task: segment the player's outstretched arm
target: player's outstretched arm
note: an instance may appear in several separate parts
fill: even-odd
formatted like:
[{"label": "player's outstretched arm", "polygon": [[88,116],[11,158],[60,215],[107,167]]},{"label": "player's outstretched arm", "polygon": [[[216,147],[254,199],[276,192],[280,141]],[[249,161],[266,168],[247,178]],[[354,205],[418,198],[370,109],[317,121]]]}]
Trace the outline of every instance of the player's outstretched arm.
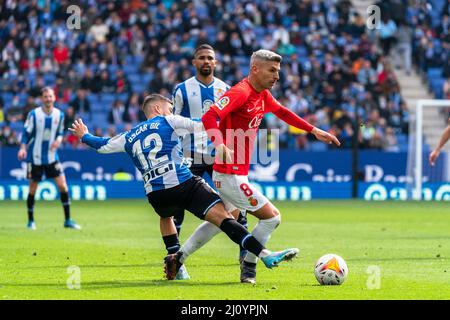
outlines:
[{"label": "player's outstretched arm", "polygon": [[338,139],[333,135],[327,132],[316,127],[314,127],[311,132],[317,139],[323,142],[330,144],[334,143],[335,145],[340,146],[340,143]]},{"label": "player's outstretched arm", "polygon": [[333,135],[325,131],[313,126],[309,123],[301,118],[293,112],[287,108],[280,105],[278,110],[273,112],[276,116],[290,125],[303,130],[309,132],[315,136],[319,140],[330,144],[333,143],[340,147],[340,141]]},{"label": "player's outstretched arm", "polygon": [[440,139],[438,146],[430,153],[429,158],[429,162],[433,167],[435,164],[435,162],[439,155],[441,150],[450,138],[450,118],[449,120],[449,124],[445,130],[444,131]]},{"label": "player's outstretched arm", "polygon": [[90,134],[87,127],[83,122],[82,119],[78,119],[72,124],[72,128],[69,128],[69,131],[73,132],[81,141],[92,148],[96,149],[100,153],[106,153],[125,152],[125,144],[126,142],[124,134],[120,134],[112,138],[108,138],[98,137]]}]

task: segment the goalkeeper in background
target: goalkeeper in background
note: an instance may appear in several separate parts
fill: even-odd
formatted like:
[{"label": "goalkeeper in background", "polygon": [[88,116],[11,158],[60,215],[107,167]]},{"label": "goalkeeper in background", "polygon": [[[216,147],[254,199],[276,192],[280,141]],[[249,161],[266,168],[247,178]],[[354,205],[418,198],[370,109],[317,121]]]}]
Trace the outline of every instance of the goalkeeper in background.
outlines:
[{"label": "goalkeeper in background", "polygon": [[449,117],[448,124],[448,125],[444,131],[440,139],[438,146],[430,153],[429,158],[429,162],[433,167],[435,164],[435,162],[439,155],[441,150],[446,143],[450,138],[450,119]]}]

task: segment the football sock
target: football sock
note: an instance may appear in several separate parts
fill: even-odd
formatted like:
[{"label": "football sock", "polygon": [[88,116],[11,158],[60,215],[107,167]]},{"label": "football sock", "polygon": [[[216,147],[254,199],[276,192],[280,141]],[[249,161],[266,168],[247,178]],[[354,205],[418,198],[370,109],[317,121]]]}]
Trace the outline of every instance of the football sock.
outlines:
[{"label": "football sock", "polygon": [[203,222],[194,232],[187,240],[180,250],[183,252],[182,258],[180,260],[181,263],[184,263],[188,256],[189,256],[204,245],[216,235],[221,232],[220,228],[209,222]]},{"label": "football sock", "polygon": [[178,236],[180,235],[181,227],[184,220],[184,210],[176,213],[175,213],[173,217],[173,221],[175,225],[177,232]]},{"label": "football sock", "polygon": [[[264,246],[270,238],[272,233],[275,229],[280,223],[281,219],[280,215],[268,219],[260,220],[252,232],[253,236]],[[246,262],[257,263],[257,256],[252,253],[248,253],[244,259]]]},{"label": "football sock", "polygon": [[68,192],[61,192],[60,195],[61,202],[63,206],[64,210],[65,220],[69,220],[70,218],[70,205],[69,196]]},{"label": "football sock", "polygon": [[257,256],[259,256],[264,249],[265,249],[263,245],[250,233],[241,225],[235,220],[230,218],[226,218],[221,222],[220,229],[225,233],[226,233],[229,238],[236,243],[241,245],[245,249]]},{"label": "football sock", "polygon": [[164,236],[162,237],[168,254],[173,254],[179,251],[180,247],[179,239],[177,234],[171,234],[173,235]]},{"label": "football sock", "polygon": [[[247,220],[245,211],[241,211],[239,214],[237,221],[245,228],[248,230],[248,222]],[[241,252],[245,250],[240,244],[240,250]]]},{"label": "football sock", "polygon": [[29,194],[28,195],[27,200],[27,204],[28,220],[30,221],[34,221],[34,211],[35,195]]}]

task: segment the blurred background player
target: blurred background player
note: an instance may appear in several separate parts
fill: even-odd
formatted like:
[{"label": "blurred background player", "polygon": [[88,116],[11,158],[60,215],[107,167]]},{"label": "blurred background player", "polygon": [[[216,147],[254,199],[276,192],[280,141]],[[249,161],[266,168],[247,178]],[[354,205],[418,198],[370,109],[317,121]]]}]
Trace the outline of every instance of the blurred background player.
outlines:
[{"label": "blurred background player", "polygon": [[[260,220],[252,232],[255,238],[264,245],[270,238],[272,233],[281,222],[279,210],[255,187],[248,181],[248,174],[254,143],[259,126],[265,114],[270,112],[290,125],[313,134],[319,140],[330,144],[335,143],[338,147],[340,143],[336,137],[310,124],[282,105],[273,97],[269,91],[279,79],[279,74],[282,57],[274,52],[267,50],[258,50],[251,56],[249,76],[227,91],[210,109],[202,118],[205,129],[215,146],[217,154],[213,169],[213,181],[223,201],[228,212],[233,212],[235,217],[238,210],[246,210]],[[181,250],[183,263],[189,255],[200,247],[221,230],[211,224],[203,223],[186,242]],[[257,257],[249,252],[241,264],[241,282],[256,284],[256,269]],[[229,136],[230,129],[234,132],[234,136]],[[221,135],[215,134],[220,130]],[[220,123],[216,124],[219,117]]]},{"label": "blurred background player", "polygon": [[430,154],[429,157],[429,161],[432,166],[436,165],[435,164],[435,162],[439,155],[443,147],[447,142],[450,138],[450,119],[449,117],[448,124],[448,125],[443,132],[438,145]]},{"label": "blurred background player", "polygon": [[[202,44],[195,49],[192,63],[195,68],[195,76],[190,78],[176,86],[173,95],[174,113],[191,119],[195,121],[200,121],[201,117],[209,110],[210,106],[222,96],[230,87],[223,81],[213,76],[217,61],[213,47],[207,44]],[[202,178],[206,172],[212,179],[215,150],[205,131],[202,130],[183,139],[183,148],[184,156],[190,160],[190,169],[193,174]],[[179,235],[184,218],[184,211],[174,212],[174,222]],[[239,213],[237,221],[247,228],[246,213],[244,211]],[[241,246],[240,251],[240,261],[245,257],[246,252]],[[188,277],[185,268],[180,270]]]},{"label": "blurred background player", "polygon": [[[290,260],[297,255],[298,249],[294,248],[278,252],[272,252],[264,248],[244,227],[237,223],[231,214],[226,211],[219,195],[201,178],[192,174],[188,168],[183,157],[179,140],[173,139],[173,135],[181,136],[203,128],[203,124],[180,116],[172,114],[172,101],[157,93],[146,97],[142,107],[148,121],[143,122],[129,131],[119,134],[112,138],[103,138],[91,135],[82,120],[76,120],[69,130],[75,134],[86,144],[95,149],[100,153],[126,152],[131,158],[134,164],[143,176],[145,190],[149,202],[160,217],[160,230],[166,246],[179,247],[178,235],[172,219],[173,213],[177,209],[188,210],[200,219],[208,221],[226,233],[232,241],[244,247],[251,252],[259,256],[268,268],[276,267],[280,262]],[[180,259],[180,251],[175,254],[169,254],[165,259],[165,271],[168,280],[174,280],[181,266]]]},{"label": "blurred background player", "polygon": [[41,97],[43,105],[29,112],[23,131],[21,145],[18,154],[19,161],[26,159],[27,165],[27,177],[29,180],[29,192],[27,200],[28,218],[28,222],[27,227],[35,231],[36,227],[34,220],[34,211],[35,195],[38,185],[45,173],[45,178],[53,178],[58,188],[62,205],[63,205],[65,218],[64,227],[74,229],[82,229],[70,217],[70,203],[66,179],[57,152],[58,148],[62,142],[64,130],[64,114],[58,109],[54,107],[55,97],[53,89],[49,87],[44,87],[41,91]]}]

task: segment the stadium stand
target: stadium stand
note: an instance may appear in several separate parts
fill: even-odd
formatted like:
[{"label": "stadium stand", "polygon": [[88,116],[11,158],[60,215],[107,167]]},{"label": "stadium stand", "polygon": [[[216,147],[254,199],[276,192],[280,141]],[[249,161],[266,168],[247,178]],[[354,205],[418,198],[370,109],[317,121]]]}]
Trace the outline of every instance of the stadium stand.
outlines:
[{"label": "stadium stand", "polygon": [[[268,1],[207,0],[194,2],[163,0],[104,1],[85,0],[76,2],[81,9],[81,30],[69,30],[66,25],[68,1],[51,2],[39,1],[6,1],[0,16],[0,44],[1,52],[0,107],[1,145],[13,145],[18,143],[26,114],[38,101],[38,89],[48,84],[55,88],[58,106],[72,119],[81,115],[97,133],[112,134],[137,123],[144,117],[137,107],[147,93],[158,92],[169,97],[175,84],[191,76],[194,70],[190,64],[192,50],[198,45],[207,42],[215,47],[219,63],[215,75],[233,85],[247,74],[250,54],[261,47],[283,54],[281,79],[272,92],[285,105],[304,118],[336,134],[346,148],[352,147],[353,125],[358,110],[361,125],[359,144],[361,148],[380,149],[390,151],[405,150],[407,130],[408,113],[390,62],[386,57],[389,41],[378,47],[371,35],[366,32],[365,21],[353,8],[350,1],[323,0],[299,1],[290,0]],[[436,29],[441,16],[418,4],[409,11],[409,23],[416,22],[414,35],[413,60],[428,73],[439,74],[438,66],[445,65],[433,60],[437,54],[421,42],[426,33],[435,31],[426,22],[433,21]],[[262,125],[280,130],[280,147],[319,151],[330,147],[316,144],[303,132],[293,130],[269,114]],[[434,77],[429,86],[441,95],[449,94],[449,83],[444,80],[450,72],[449,66],[442,69],[442,78]],[[448,53],[448,44],[438,37],[429,45]],[[67,135],[65,141],[68,148],[82,148],[71,136]],[[448,3],[432,1],[441,5],[443,14],[449,10]],[[427,59],[423,60],[421,51],[425,50]]]}]

